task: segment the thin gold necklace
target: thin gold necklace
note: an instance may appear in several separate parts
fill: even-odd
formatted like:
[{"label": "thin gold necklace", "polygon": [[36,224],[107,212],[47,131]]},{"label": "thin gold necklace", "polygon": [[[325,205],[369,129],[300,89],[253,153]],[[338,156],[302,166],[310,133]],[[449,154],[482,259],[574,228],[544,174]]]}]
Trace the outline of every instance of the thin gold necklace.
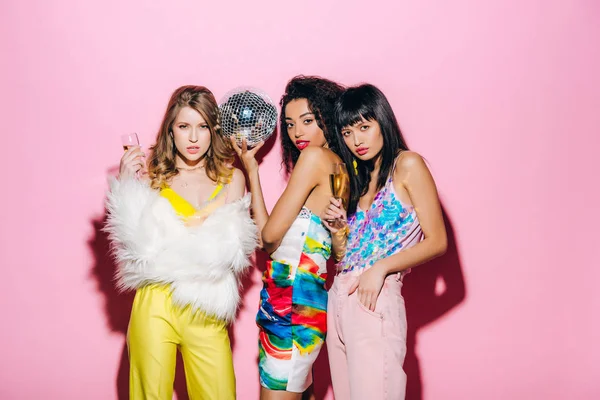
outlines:
[{"label": "thin gold necklace", "polygon": [[[189,168],[181,167],[175,167],[180,171],[192,171],[204,168],[204,164]],[[187,188],[188,186],[188,182],[184,180],[182,180],[181,185],[183,188]]]},{"label": "thin gold necklace", "polygon": [[182,167],[176,167],[178,170],[191,171],[198,169],[201,169],[205,167],[203,163],[202,165],[195,166],[190,168]]}]

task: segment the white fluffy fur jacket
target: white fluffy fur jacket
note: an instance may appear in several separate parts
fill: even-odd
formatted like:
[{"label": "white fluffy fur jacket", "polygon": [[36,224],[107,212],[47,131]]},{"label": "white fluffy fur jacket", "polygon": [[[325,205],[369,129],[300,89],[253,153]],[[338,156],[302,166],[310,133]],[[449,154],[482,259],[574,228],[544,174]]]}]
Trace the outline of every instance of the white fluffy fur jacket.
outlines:
[{"label": "white fluffy fur jacket", "polygon": [[231,322],[235,317],[240,300],[239,277],[250,264],[249,258],[257,246],[257,229],[249,213],[250,199],[249,195],[235,202],[218,207],[200,226],[188,228],[174,210],[169,201],[146,184],[135,179],[118,180],[113,178],[107,200],[108,219],[105,229],[109,234],[118,266],[116,277],[118,286],[121,290],[136,289],[151,283],[171,284],[173,302],[182,306],[189,305],[210,315]]}]

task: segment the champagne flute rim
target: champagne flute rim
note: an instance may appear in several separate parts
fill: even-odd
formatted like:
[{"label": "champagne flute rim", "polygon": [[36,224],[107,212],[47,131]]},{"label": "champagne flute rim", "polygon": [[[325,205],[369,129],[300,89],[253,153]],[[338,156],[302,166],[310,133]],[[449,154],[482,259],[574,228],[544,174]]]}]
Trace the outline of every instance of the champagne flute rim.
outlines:
[{"label": "champagne flute rim", "polygon": [[136,132],[132,132],[134,133],[130,133],[121,135],[121,141],[123,145],[134,146],[140,146],[139,138]]}]

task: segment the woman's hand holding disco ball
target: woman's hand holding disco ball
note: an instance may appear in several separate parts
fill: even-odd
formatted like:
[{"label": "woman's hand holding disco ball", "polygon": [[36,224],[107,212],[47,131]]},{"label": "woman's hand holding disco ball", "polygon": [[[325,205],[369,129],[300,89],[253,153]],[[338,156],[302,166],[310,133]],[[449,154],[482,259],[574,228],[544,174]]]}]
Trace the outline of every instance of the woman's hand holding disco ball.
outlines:
[{"label": "woman's hand holding disco ball", "polygon": [[243,148],[254,147],[260,143],[266,141],[273,133],[275,129],[277,121],[277,111],[273,102],[267,94],[259,89],[247,87],[239,87],[230,91],[221,99],[219,107],[221,118],[221,129],[224,136],[228,138],[232,138],[236,143],[239,150],[243,152]]},{"label": "woman's hand holding disco ball", "polygon": [[231,137],[230,140],[234,149],[237,154],[243,165],[245,170],[250,174],[258,170],[258,163],[256,159],[256,155],[259,150],[263,147],[265,141],[259,142],[256,146],[249,150],[248,148],[246,139],[242,137],[242,142],[241,147],[238,145],[235,137]]}]

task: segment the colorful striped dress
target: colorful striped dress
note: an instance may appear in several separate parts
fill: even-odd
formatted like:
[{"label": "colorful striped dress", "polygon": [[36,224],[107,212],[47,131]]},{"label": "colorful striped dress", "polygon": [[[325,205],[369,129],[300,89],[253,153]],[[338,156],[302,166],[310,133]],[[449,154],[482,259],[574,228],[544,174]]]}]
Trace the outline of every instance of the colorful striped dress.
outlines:
[{"label": "colorful striped dress", "polygon": [[331,254],[331,236],[319,217],[304,206],[284,237],[280,246],[272,255],[263,277],[263,288],[261,292],[259,309],[256,320],[259,330],[259,369],[261,385],[272,390],[286,390],[292,392],[303,392],[312,382],[312,366],[317,357],[325,339],[327,325],[326,321],[327,293],[325,286],[327,274],[326,263]]}]

